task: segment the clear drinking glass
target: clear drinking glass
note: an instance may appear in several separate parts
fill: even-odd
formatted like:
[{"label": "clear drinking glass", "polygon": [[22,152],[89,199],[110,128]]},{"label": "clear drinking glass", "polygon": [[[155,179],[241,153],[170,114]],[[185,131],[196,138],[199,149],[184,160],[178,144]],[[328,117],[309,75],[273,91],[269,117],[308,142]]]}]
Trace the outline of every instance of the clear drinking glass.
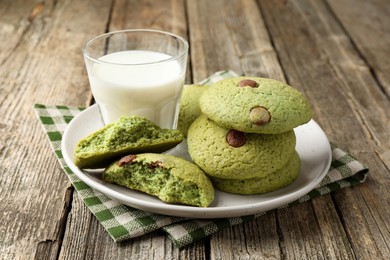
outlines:
[{"label": "clear drinking glass", "polygon": [[132,29],[107,33],[96,37],[87,42],[82,49],[92,93],[99,108],[104,125],[118,120],[121,116],[138,116],[147,118],[163,128],[176,128],[176,124],[181,93],[184,83],[188,50],[188,44],[186,40],[171,33],[156,30],[138,29]]}]

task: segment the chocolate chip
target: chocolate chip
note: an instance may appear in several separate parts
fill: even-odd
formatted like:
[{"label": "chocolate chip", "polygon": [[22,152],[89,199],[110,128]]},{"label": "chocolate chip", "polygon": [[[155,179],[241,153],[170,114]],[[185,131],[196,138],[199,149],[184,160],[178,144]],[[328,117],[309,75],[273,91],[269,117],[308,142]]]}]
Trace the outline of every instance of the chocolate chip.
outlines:
[{"label": "chocolate chip", "polygon": [[125,165],[130,163],[135,160],[137,156],[135,155],[128,155],[124,157],[119,160],[118,165],[121,167]]},{"label": "chocolate chip", "polygon": [[154,161],[156,162],[152,162],[149,164],[149,168],[154,169],[158,167],[162,166],[162,162],[160,161]]},{"label": "chocolate chip", "polygon": [[252,123],[253,123],[256,125],[263,125],[268,123],[271,119],[271,115],[268,110],[265,107],[259,106],[252,108],[249,114],[249,117]]},{"label": "chocolate chip", "polygon": [[229,145],[233,147],[239,147],[243,146],[246,142],[246,137],[244,133],[236,130],[231,130],[227,133],[226,138],[226,140]]},{"label": "chocolate chip", "polygon": [[248,79],[245,79],[239,82],[239,87],[244,87],[248,86],[254,88],[258,87],[258,83],[256,81]]}]

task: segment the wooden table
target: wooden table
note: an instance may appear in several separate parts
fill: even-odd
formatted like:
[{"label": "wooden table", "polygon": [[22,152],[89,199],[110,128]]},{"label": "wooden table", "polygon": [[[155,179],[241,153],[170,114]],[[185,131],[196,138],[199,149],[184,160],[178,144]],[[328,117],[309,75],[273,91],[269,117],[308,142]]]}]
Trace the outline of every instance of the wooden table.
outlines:
[{"label": "wooden table", "polygon": [[[390,33],[390,5],[388,0],[265,1],[243,0],[216,0],[74,1],[68,0],[46,1],[0,0],[0,259],[7,259],[152,259],[229,259],[390,259]],[[178,250],[163,233],[156,232],[122,243],[115,243],[80,200],[54,156],[33,110],[33,104],[81,106],[90,105],[92,98],[80,48],[86,40],[102,33],[126,28],[154,28],[172,32],[187,38],[190,44],[190,55],[186,82],[196,82],[219,70],[230,69],[239,73],[273,78],[287,82],[307,95],[313,106],[315,120],[321,125],[331,141],[363,162],[371,169],[366,183],[317,198],[312,201],[271,213],[248,223],[224,230],[188,247]]]}]

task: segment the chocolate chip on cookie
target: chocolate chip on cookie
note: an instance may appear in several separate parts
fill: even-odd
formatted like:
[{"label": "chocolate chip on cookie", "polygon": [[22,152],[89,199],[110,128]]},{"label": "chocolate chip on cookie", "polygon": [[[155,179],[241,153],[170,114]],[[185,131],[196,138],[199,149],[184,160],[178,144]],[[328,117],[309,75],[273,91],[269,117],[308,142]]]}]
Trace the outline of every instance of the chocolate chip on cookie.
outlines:
[{"label": "chocolate chip on cookie", "polygon": [[246,137],[244,133],[239,131],[234,130],[230,130],[227,134],[226,136],[226,140],[229,145],[233,147],[239,147],[243,146],[246,142]]},{"label": "chocolate chip on cookie", "polygon": [[245,79],[239,82],[239,87],[244,87],[248,86],[254,88],[258,87],[258,83],[256,81],[248,79]]},{"label": "chocolate chip on cookie", "polygon": [[261,106],[256,106],[258,107],[255,107],[250,110],[249,117],[251,121],[252,122],[256,125],[262,125],[266,124],[271,121],[271,116],[269,112],[265,107]]}]

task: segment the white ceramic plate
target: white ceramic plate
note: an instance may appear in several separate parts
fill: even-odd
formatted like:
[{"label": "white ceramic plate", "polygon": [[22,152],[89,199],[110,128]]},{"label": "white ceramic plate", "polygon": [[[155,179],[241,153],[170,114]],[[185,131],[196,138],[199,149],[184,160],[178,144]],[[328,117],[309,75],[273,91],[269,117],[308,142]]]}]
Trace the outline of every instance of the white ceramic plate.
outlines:
[{"label": "white ceramic plate", "polygon": [[[297,141],[296,149],[300,155],[301,161],[301,167],[300,174],[297,180],[290,185],[276,191],[261,195],[236,195],[226,193],[216,190],[215,197],[215,201],[207,208],[201,208],[189,206],[168,204],[161,201],[157,198],[152,196],[103,181],[101,177],[101,171],[88,171],[79,169],[73,162],[73,153],[76,143],[80,140],[103,126],[99,114],[98,107],[93,105],[82,112],[71,121],[64,132],[62,146],[62,153],[67,164],[76,175],[89,186],[113,199],[115,199],[127,205],[138,209],[166,215],[196,218],[217,218],[243,216],[274,209],[297,199],[311,191],[323,178],[326,174],[329,168],[331,161],[331,150],[329,142],[325,134],[318,124],[313,120],[306,124],[298,127],[295,130]],[[189,159],[184,143],[168,153],[173,154]]]}]

